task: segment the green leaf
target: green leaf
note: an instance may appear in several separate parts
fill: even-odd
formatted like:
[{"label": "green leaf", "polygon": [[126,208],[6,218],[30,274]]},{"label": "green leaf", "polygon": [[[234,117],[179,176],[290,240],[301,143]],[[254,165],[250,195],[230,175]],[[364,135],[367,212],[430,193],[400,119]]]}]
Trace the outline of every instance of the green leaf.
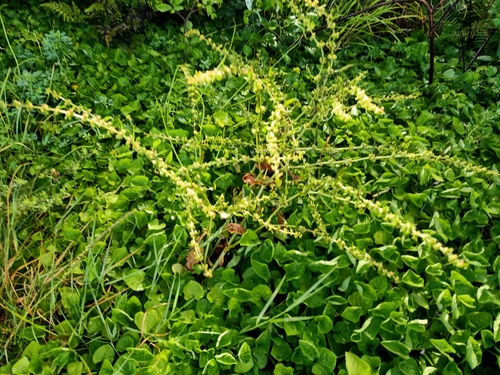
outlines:
[{"label": "green leaf", "polygon": [[470,328],[472,333],[474,334],[481,330],[482,329],[489,327],[492,323],[492,317],[490,313],[489,312],[481,311],[475,311],[477,312],[472,312],[468,314],[467,315],[468,325]]},{"label": "green leaf", "polygon": [[271,276],[268,265],[264,263],[262,263],[256,260],[252,257],[251,262],[252,267],[256,274],[267,282],[270,278]]},{"label": "green leaf", "polygon": [[247,229],[247,230],[242,236],[240,240],[240,245],[243,246],[253,246],[257,245],[261,243],[257,234],[253,231],[249,229]]},{"label": "green leaf", "polygon": [[271,355],[278,361],[281,362],[288,361],[291,359],[293,352],[290,346],[287,341],[277,336],[272,338],[273,343],[271,351]]},{"label": "green leaf", "polygon": [[401,357],[402,358],[407,359],[409,358],[409,354],[411,350],[408,346],[398,341],[391,340],[381,341],[381,345],[393,353]]},{"label": "green leaf", "polygon": [[146,274],[144,271],[135,269],[129,269],[124,272],[124,274],[123,278],[128,287],[135,291],[141,291],[145,290],[145,286],[143,283]]},{"label": "green leaf", "polygon": [[83,372],[83,363],[80,361],[76,361],[78,362],[73,362],[68,364],[67,367],[67,371],[68,375],[81,375]]},{"label": "green leaf", "polygon": [[442,73],[443,76],[446,80],[450,81],[455,79],[456,75],[454,69],[448,69]]},{"label": "green leaf", "polygon": [[137,186],[146,187],[149,181],[149,179],[145,176],[137,175],[133,177],[131,181],[131,185],[132,187]]},{"label": "green leaf", "polygon": [[126,349],[131,348],[135,346],[135,340],[129,335],[124,335],[120,337],[120,338],[117,342],[115,346],[115,347],[118,352],[122,352],[128,350]]},{"label": "green leaf", "polygon": [[204,295],[205,290],[204,289],[199,283],[193,280],[191,280],[185,285],[183,289],[184,297],[186,300],[197,299],[195,300],[200,300]]},{"label": "green leaf", "polygon": [[488,349],[494,346],[495,346],[495,342],[493,334],[490,330],[482,330],[481,333],[481,341],[485,349]]},{"label": "green leaf", "polygon": [[253,51],[252,48],[245,44],[243,47],[243,52],[247,57],[251,55],[252,55]]},{"label": "green leaf", "polygon": [[223,353],[215,355],[215,357],[216,361],[224,365],[235,365],[237,362],[233,355],[229,353]]},{"label": "green leaf", "polygon": [[356,355],[350,352],[345,353],[347,373],[349,375],[371,375],[371,368],[369,364],[360,358]]},{"label": "green leaf", "polygon": [[405,196],[408,200],[416,206],[420,208],[426,203],[428,198],[426,194],[424,193],[414,193],[416,194],[411,193],[407,193]]},{"label": "green leaf", "polygon": [[293,375],[294,372],[292,367],[288,367],[282,364],[283,363],[278,363],[275,367],[274,372],[273,370],[273,375]]},{"label": "green leaf", "polygon": [[452,123],[453,127],[458,134],[463,135],[467,133],[467,132],[464,125],[462,123],[457,117],[453,117]]},{"label": "green leaf", "polygon": [[455,349],[444,339],[430,339],[431,344],[442,353],[456,353]]},{"label": "green leaf", "polygon": [[223,191],[225,191],[230,187],[234,180],[234,176],[230,173],[226,173],[217,178],[213,183],[215,189],[219,189]]},{"label": "green leaf", "polygon": [[45,337],[47,334],[46,330],[43,326],[39,326],[39,325],[34,324],[25,327],[19,330],[17,334],[18,336],[31,341]]},{"label": "green leaf", "polygon": [[405,375],[412,375],[419,374],[420,372],[419,366],[414,358],[410,358],[399,362],[399,368],[402,372]]},{"label": "green leaf", "polygon": [[457,362],[451,361],[450,361],[443,371],[443,375],[461,375],[463,374],[456,363]]},{"label": "green leaf", "polygon": [[494,321],[493,326],[493,333],[495,342],[496,342],[500,341],[500,313],[498,313]]},{"label": "green leaf", "polygon": [[312,271],[316,272],[325,273],[329,271],[333,268],[338,268],[338,259],[335,259],[327,261],[325,260],[311,262],[307,264],[307,268]]},{"label": "green leaf", "polygon": [[28,358],[24,356],[16,362],[12,367],[12,374],[28,374],[29,372],[30,362]]},{"label": "green leaf", "polygon": [[341,315],[343,318],[348,320],[354,323],[357,323],[363,313],[363,311],[362,307],[356,306],[348,306],[350,307],[346,307],[346,308]]},{"label": "green leaf", "polygon": [[490,266],[490,264],[486,258],[479,254],[467,251],[462,251],[461,255],[465,260],[467,264],[472,265],[478,267],[486,267]]},{"label": "green leaf", "polygon": [[131,348],[127,348],[128,355],[127,357],[136,362],[141,363],[147,363],[151,361],[154,357],[149,348],[143,347],[129,347]]},{"label": "green leaf", "polygon": [[376,244],[383,245],[389,245],[391,242],[393,238],[390,234],[382,230],[375,232],[374,235],[374,240]]},{"label": "green leaf", "polygon": [[355,284],[361,296],[372,301],[376,301],[378,298],[374,288],[371,285],[359,282],[360,281],[355,281]]},{"label": "green leaf", "polygon": [[121,194],[128,199],[132,200],[142,198],[144,194],[144,188],[142,187],[137,186],[133,187],[127,188],[121,191]]},{"label": "green leaf", "polygon": [[41,347],[40,343],[39,343],[36,341],[31,341],[22,352],[22,355],[28,357],[26,358],[31,359],[39,356],[39,354]]},{"label": "green leaf", "polygon": [[480,346],[476,340],[471,336],[468,340],[467,342],[466,351],[466,360],[471,368],[472,369],[476,368],[481,362],[482,360],[482,351]]},{"label": "green leaf", "polygon": [[336,365],[337,358],[333,352],[323,347],[318,347],[319,355],[317,361],[312,368],[312,373],[315,375],[328,375],[333,374],[335,369]]},{"label": "green leaf", "polygon": [[305,328],[306,324],[304,321],[298,321],[288,320],[284,322],[284,328],[287,335],[288,336],[302,336],[303,332]]},{"label": "green leaf", "polygon": [[401,280],[404,283],[413,287],[422,288],[424,285],[424,279],[418,275],[412,270],[408,270],[403,276]]},{"label": "green leaf", "polygon": [[303,277],[306,266],[306,264],[302,262],[297,262],[296,260],[296,262],[285,264],[283,267],[286,273],[287,280],[292,280],[299,279]]},{"label": "green leaf", "polygon": [[64,224],[62,231],[63,236],[65,240],[76,242],[80,242],[83,238],[81,232],[78,230],[69,226],[65,225]]},{"label": "green leaf", "polygon": [[87,331],[89,335],[93,335],[99,332],[104,328],[104,324],[103,320],[101,316],[94,316],[89,319],[87,325]]},{"label": "green leaf", "polygon": [[250,347],[247,342],[244,342],[238,352],[238,360],[236,365],[234,368],[234,372],[239,373],[244,373],[248,372],[252,368],[254,364]]},{"label": "green leaf", "polygon": [[398,306],[395,302],[383,302],[379,304],[374,308],[369,311],[375,316],[380,316],[385,318],[389,317],[391,312],[396,310]]},{"label": "green leaf", "polygon": [[114,361],[115,353],[115,352],[112,346],[108,344],[101,345],[94,353],[92,360],[95,363],[99,363],[105,360],[107,360],[112,363]]},{"label": "green leaf", "polygon": [[134,321],[139,330],[144,333],[153,332],[153,329],[156,327],[160,320],[160,316],[156,310],[149,310],[146,312],[139,311],[134,317]]},{"label": "green leaf", "polygon": [[218,338],[216,343],[216,347],[217,349],[231,345],[233,339],[237,333],[235,330],[229,330],[220,334]]},{"label": "green leaf", "polygon": [[312,361],[314,360],[319,356],[319,352],[315,345],[308,341],[300,339],[299,342],[299,346],[303,354]]},{"label": "green leaf", "polygon": [[409,321],[407,325],[408,330],[412,330],[418,332],[425,332],[425,327],[427,326],[428,322],[428,320],[426,319],[416,319]]},{"label": "green leaf", "polygon": [[353,232],[356,234],[366,234],[370,232],[371,228],[371,222],[362,222],[364,223],[359,223],[354,225],[353,228]]},{"label": "green leaf", "polygon": [[215,124],[221,127],[229,126],[234,124],[234,123],[230,115],[226,112],[222,111],[218,111],[213,114],[213,116]]},{"label": "green leaf", "polygon": [[333,323],[329,316],[324,315],[320,315],[315,317],[314,321],[317,323],[318,331],[321,334],[325,334],[331,331],[333,327]]},{"label": "green leaf", "polygon": [[137,111],[141,109],[141,105],[139,100],[136,100],[127,105],[120,108],[120,110],[124,115],[129,114],[133,112]]},{"label": "green leaf", "polygon": [[231,298],[233,298],[240,302],[244,302],[249,301],[253,298],[253,294],[251,291],[241,288],[231,288],[229,289],[223,289],[223,293],[227,296]]},{"label": "green leaf", "polygon": [[437,372],[438,370],[437,368],[428,366],[428,367],[425,368],[422,374],[423,375],[431,375]]}]

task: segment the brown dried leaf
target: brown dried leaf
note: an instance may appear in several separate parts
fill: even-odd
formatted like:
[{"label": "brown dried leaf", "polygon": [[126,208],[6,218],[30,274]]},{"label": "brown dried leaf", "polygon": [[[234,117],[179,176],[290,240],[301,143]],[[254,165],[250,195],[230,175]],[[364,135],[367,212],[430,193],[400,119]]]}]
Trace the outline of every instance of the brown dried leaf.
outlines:
[{"label": "brown dried leaf", "polygon": [[219,256],[218,261],[218,265],[219,267],[223,267],[224,265],[224,260],[225,252],[224,252]]},{"label": "brown dried leaf", "polygon": [[185,266],[187,270],[192,271],[194,266],[195,265],[199,263],[199,260],[196,254],[196,252],[195,250],[191,250],[188,255],[186,260],[186,264]]},{"label": "brown dried leaf", "polygon": [[265,161],[263,161],[259,163],[258,162],[257,166],[260,170],[265,171],[270,173],[274,173],[274,170],[270,164]]},{"label": "brown dried leaf", "polygon": [[286,224],[285,223],[285,221],[284,216],[282,212],[278,212],[277,217],[279,226],[280,225]]},{"label": "brown dried leaf", "polygon": [[240,224],[236,223],[228,223],[227,225],[227,229],[229,233],[233,234],[234,233],[242,234],[246,231],[245,230]]},{"label": "brown dried leaf", "polygon": [[262,184],[260,181],[256,180],[254,176],[250,173],[246,173],[242,178],[243,182],[251,186],[253,186],[257,184]]}]

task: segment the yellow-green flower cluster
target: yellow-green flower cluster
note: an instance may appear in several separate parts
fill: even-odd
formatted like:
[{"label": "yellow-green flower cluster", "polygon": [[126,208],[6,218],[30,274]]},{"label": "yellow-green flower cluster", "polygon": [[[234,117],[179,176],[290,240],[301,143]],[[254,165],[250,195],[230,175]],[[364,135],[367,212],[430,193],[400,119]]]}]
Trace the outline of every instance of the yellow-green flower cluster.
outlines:
[{"label": "yellow-green flower cluster", "polygon": [[378,106],[373,103],[371,98],[366,94],[365,90],[364,90],[359,87],[355,85],[351,85],[351,94],[355,96],[357,101],[357,104],[362,108],[363,108],[368,111],[377,114],[383,114],[384,112],[383,106],[382,108]]},{"label": "yellow-green flower cluster", "polygon": [[482,174],[494,178],[500,177],[500,172],[496,170],[476,165],[456,157],[447,155],[437,155],[430,151],[425,151],[419,154],[413,155],[414,158],[418,158],[426,160],[428,159],[433,160],[438,160],[448,165],[451,165],[463,170],[475,173],[476,174]]},{"label": "yellow-green flower cluster", "polygon": [[369,254],[353,245],[349,245],[343,240],[339,238],[331,240],[336,243],[339,248],[350,254],[355,258],[360,261],[364,261],[372,267],[377,269],[378,273],[392,279],[397,283],[400,281],[399,276],[394,272],[387,269],[383,263],[374,260]]},{"label": "yellow-green flower cluster", "polygon": [[359,209],[367,209],[385,222],[398,229],[405,235],[409,235],[415,240],[420,240],[424,244],[428,245],[432,249],[441,253],[447,258],[449,263],[461,268],[465,266],[464,261],[457,256],[451,248],[445,246],[435,238],[429,234],[418,230],[414,224],[407,221],[403,220],[401,216],[392,213],[388,207],[384,206],[379,202],[362,198],[357,190],[349,186],[345,186],[339,182],[335,182],[344,197],[340,199],[355,205]]},{"label": "yellow-green flower cluster", "polygon": [[187,84],[192,85],[198,86],[196,85],[206,86],[216,81],[220,81],[225,78],[231,75],[232,71],[231,67],[227,66],[222,66],[214,69],[203,72],[198,71],[193,75],[187,77]]},{"label": "yellow-green flower cluster", "polygon": [[277,134],[281,133],[283,128],[282,123],[287,120],[283,117],[286,115],[286,110],[282,103],[277,103],[273,112],[270,117],[270,121],[266,127],[266,146],[269,157],[268,161],[271,164],[276,175],[280,175],[281,163],[281,153],[282,151],[279,143],[282,141],[278,139]]}]

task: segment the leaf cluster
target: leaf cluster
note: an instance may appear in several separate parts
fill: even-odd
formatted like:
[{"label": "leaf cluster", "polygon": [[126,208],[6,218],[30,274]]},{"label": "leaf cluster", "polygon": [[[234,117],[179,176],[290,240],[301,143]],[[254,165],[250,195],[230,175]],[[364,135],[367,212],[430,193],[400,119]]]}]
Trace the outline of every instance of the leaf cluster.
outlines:
[{"label": "leaf cluster", "polygon": [[[319,15],[331,21],[328,8],[294,2],[283,21],[277,17],[233,31],[211,34],[217,21],[200,31],[150,26],[143,36],[134,36],[130,50],[107,48],[84,32],[41,30],[41,52],[22,30],[5,33],[11,46],[2,61],[0,156],[2,162],[0,197],[1,270],[0,305],[5,312],[2,318],[3,373],[242,373],[287,374],[454,373],[490,371],[500,334],[497,251],[500,237],[497,71],[495,66],[482,66],[464,73],[445,55],[436,65],[438,81],[427,87],[421,78],[428,61],[426,40],[416,35],[401,42],[371,41],[372,47],[339,44],[333,23],[330,34],[308,35],[320,22]],[[17,90],[25,70],[33,75],[52,68],[52,80],[25,83],[26,91]]]}]

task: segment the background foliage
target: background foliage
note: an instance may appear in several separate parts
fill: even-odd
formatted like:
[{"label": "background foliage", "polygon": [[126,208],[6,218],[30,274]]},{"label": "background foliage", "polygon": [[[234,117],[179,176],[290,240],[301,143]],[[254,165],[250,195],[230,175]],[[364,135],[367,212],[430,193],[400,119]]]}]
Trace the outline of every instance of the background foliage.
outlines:
[{"label": "background foliage", "polygon": [[[498,280],[500,234],[498,60],[495,49],[487,44],[468,70],[463,70],[464,45],[455,43],[446,23],[437,41],[436,82],[427,86],[428,38],[419,29],[405,34],[389,8],[338,24],[339,8],[348,13],[371,3],[261,2],[92,1],[78,6],[70,2],[48,3],[25,11],[11,5],[0,8],[2,24],[0,143],[0,253],[2,260],[0,291],[1,373],[27,374],[138,373],[389,374],[489,373],[498,367],[500,328]],[[496,26],[496,4],[484,12],[484,21]]]}]

